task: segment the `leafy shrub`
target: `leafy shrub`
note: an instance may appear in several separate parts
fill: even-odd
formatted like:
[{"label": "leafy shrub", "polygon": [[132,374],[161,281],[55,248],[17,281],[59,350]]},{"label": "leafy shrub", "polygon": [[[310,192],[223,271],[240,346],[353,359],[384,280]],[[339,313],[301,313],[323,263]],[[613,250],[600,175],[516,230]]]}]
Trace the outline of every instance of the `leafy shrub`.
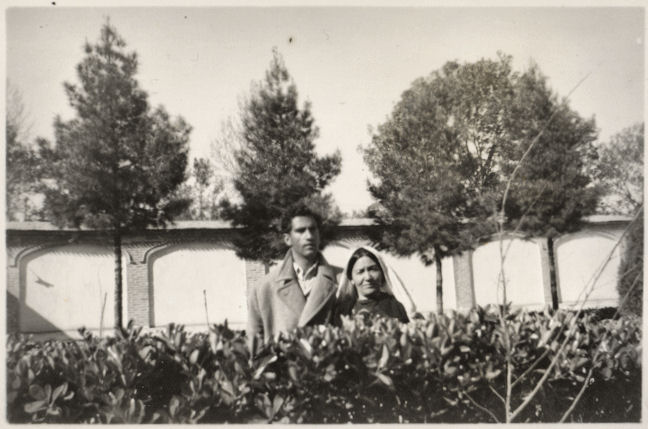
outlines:
[{"label": "leafy shrub", "polygon": [[213,327],[208,333],[189,334],[180,326],[170,325],[165,333],[144,333],[130,324],[125,333],[101,340],[85,332],[83,341],[49,341],[38,343],[21,336],[9,336],[7,349],[8,419],[14,423],[30,422],[139,423],[249,422],[270,421],[307,423],[476,422],[504,421],[503,397],[506,390],[506,337],[503,330],[507,328],[512,352],[512,380],[517,380],[511,396],[513,410],[522,402],[545,372],[572,324],[575,330],[542,388],[515,421],[558,421],[585,382],[588,386],[570,416],[570,421],[638,421],[640,417],[641,382],[640,320],[632,317],[595,321],[592,314],[577,318],[565,311],[553,314],[519,312],[509,315],[504,329],[495,308],[476,308],[467,315],[431,316],[404,325],[390,319],[344,319],[342,327],[319,326],[302,328],[263,347],[254,360],[250,360],[243,333],[231,331],[226,325]]},{"label": "leafy shrub", "polygon": [[[638,221],[631,225],[628,234],[627,242],[621,262],[619,266],[617,287],[622,305],[621,311],[628,314],[642,315],[643,293],[643,239],[644,235],[643,228],[643,209]],[[627,299],[623,300],[626,294],[628,294]]]}]

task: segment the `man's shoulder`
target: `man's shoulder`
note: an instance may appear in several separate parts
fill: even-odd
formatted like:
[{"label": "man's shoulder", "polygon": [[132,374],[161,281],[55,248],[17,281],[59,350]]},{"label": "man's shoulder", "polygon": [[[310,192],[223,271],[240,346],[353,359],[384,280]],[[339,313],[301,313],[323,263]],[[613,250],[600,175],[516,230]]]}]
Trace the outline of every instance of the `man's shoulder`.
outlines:
[{"label": "man's shoulder", "polygon": [[325,268],[334,278],[334,280],[338,281],[343,271],[343,268],[327,263],[329,262],[325,260],[322,264]]},{"label": "man's shoulder", "polygon": [[262,278],[258,285],[268,285],[272,283],[277,279],[279,275],[279,270],[280,272],[278,265],[273,265],[269,270]]}]

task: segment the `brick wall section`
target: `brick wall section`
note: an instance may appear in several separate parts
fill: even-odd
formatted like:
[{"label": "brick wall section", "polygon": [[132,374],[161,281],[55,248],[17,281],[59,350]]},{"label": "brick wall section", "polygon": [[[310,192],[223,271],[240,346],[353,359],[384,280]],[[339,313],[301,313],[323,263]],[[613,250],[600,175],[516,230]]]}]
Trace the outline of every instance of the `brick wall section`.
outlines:
[{"label": "brick wall section", "polygon": [[[149,284],[148,266],[142,262],[142,258],[134,257],[133,260],[129,261],[124,268],[126,269],[126,284],[128,294],[126,300],[128,319],[133,319],[136,326],[148,326],[150,317],[149,304],[150,300],[148,282]],[[144,252],[145,248],[141,247],[135,248],[129,246],[125,249],[134,253],[133,251],[140,251]]]},{"label": "brick wall section", "polygon": [[453,256],[453,265],[455,286],[456,298],[456,304],[457,310],[467,310],[473,307],[475,303],[472,263],[472,251],[466,251],[461,254]]},{"label": "brick wall section", "polygon": [[245,264],[247,289],[251,288],[257,285],[262,281],[266,274],[266,268],[264,264],[258,261],[245,260]]},{"label": "brick wall section", "polygon": [[150,304],[152,301],[149,288],[149,276],[148,265],[144,260],[144,256],[147,251],[157,243],[124,243],[124,253],[128,255],[128,263],[124,266],[127,285],[127,295],[125,304],[127,309],[127,316],[130,321],[132,318],[137,326],[149,326],[151,317]]},{"label": "brick wall section", "polygon": [[7,289],[6,293],[7,303],[7,318],[6,322],[7,332],[17,332],[19,328],[19,322],[18,318],[20,305],[19,302],[19,266],[7,266]]},{"label": "brick wall section", "polygon": [[151,262],[147,254],[152,249],[168,243],[169,242],[161,237],[153,240],[147,239],[127,239],[123,246],[125,252],[128,256],[128,262],[124,267],[126,271],[127,285],[127,290],[128,294],[126,300],[128,319],[133,320],[136,326],[153,326],[154,319],[153,296],[153,285],[151,284],[150,269]]}]

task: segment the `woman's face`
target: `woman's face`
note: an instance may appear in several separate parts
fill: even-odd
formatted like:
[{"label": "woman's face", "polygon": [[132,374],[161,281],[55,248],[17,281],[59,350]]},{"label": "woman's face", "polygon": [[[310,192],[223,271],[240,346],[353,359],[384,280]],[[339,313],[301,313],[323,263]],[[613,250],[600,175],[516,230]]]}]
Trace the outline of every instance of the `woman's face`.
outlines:
[{"label": "woman's face", "polygon": [[384,280],[382,271],[379,265],[368,256],[362,256],[357,260],[352,269],[352,282],[356,289],[359,299],[365,299],[369,298],[381,290]]}]

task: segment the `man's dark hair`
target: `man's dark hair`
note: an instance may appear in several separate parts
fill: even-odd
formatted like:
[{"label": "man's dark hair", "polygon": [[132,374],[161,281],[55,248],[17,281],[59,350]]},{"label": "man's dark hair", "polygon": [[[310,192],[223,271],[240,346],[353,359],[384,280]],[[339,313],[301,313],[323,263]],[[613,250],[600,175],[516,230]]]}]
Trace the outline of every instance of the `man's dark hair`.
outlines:
[{"label": "man's dark hair", "polygon": [[281,232],[285,233],[289,233],[292,227],[292,219],[296,217],[309,217],[315,220],[318,230],[321,230],[321,226],[322,222],[320,215],[316,213],[307,206],[302,204],[298,204],[293,206],[286,211],[283,215],[281,219]]}]

